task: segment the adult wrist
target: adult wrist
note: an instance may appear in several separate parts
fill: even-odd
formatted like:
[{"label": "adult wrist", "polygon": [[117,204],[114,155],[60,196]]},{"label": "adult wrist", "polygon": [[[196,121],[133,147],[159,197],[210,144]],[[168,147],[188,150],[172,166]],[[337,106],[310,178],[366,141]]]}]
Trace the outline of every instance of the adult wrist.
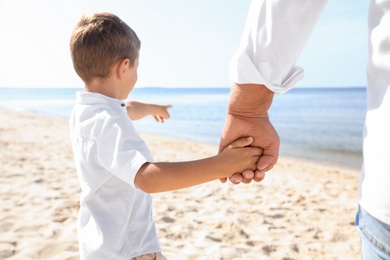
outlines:
[{"label": "adult wrist", "polygon": [[234,84],[232,87],[228,104],[227,113],[235,117],[250,119],[251,118],[268,117],[268,111],[271,105],[273,100],[274,92],[270,90],[265,86],[260,84]]}]

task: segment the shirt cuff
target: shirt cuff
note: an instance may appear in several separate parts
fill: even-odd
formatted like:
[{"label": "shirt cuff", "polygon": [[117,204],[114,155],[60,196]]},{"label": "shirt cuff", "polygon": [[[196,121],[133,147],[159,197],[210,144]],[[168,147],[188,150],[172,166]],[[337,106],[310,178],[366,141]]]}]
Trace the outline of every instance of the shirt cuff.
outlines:
[{"label": "shirt cuff", "polygon": [[303,78],[304,74],[303,68],[294,65],[288,72],[285,76],[277,71],[285,71],[285,69],[272,68],[268,63],[264,62],[260,62],[255,65],[245,51],[242,51],[233,56],[230,67],[229,75],[231,81],[240,84],[260,84],[264,85],[273,92],[281,94],[286,92],[290,89],[294,87],[297,82]]}]

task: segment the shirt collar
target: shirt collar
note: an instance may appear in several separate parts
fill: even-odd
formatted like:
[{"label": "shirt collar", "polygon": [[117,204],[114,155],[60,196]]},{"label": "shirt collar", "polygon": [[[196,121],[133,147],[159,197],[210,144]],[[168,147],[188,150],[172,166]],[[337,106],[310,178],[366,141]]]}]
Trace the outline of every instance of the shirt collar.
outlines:
[{"label": "shirt collar", "polygon": [[88,105],[99,104],[103,104],[101,103],[107,104],[114,107],[117,107],[125,111],[126,111],[126,105],[124,101],[106,96],[98,93],[92,92],[78,91],[76,94],[76,99],[77,103],[82,104]]}]

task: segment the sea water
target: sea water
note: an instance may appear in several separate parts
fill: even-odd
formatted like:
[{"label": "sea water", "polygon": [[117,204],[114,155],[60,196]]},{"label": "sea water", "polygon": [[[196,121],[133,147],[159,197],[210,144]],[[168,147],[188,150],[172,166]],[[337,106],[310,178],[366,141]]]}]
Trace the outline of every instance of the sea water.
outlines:
[{"label": "sea water", "polygon": [[[322,87],[324,88],[296,88],[282,95],[276,94],[271,108],[269,112],[270,118],[281,139],[281,155],[304,158],[355,167],[360,167],[362,160],[362,134],[366,104],[366,91],[364,87],[346,88]],[[174,107],[169,111],[172,117],[163,124],[157,124],[151,116],[133,123],[139,131],[214,144],[218,144],[224,123],[230,88],[135,88],[128,99],[150,103],[165,104],[170,104]],[[43,89],[29,88],[0,88],[0,106],[10,109],[36,113],[62,118],[68,118],[75,101],[75,93],[82,89],[66,88],[47,88]]]}]

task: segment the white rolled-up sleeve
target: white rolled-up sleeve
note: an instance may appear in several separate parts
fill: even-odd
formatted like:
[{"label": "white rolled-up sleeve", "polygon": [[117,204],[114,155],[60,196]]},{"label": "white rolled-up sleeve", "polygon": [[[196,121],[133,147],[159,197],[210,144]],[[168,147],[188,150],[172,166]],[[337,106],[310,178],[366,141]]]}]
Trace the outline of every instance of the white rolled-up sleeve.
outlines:
[{"label": "white rolled-up sleeve", "polygon": [[326,0],[278,0],[253,0],[251,3],[245,27],[239,48],[237,52],[232,59],[229,73],[231,81],[240,84],[260,84],[264,85],[271,90],[278,93],[283,93],[294,86],[303,77],[304,73],[303,69],[295,65],[314,26],[328,1]]}]

